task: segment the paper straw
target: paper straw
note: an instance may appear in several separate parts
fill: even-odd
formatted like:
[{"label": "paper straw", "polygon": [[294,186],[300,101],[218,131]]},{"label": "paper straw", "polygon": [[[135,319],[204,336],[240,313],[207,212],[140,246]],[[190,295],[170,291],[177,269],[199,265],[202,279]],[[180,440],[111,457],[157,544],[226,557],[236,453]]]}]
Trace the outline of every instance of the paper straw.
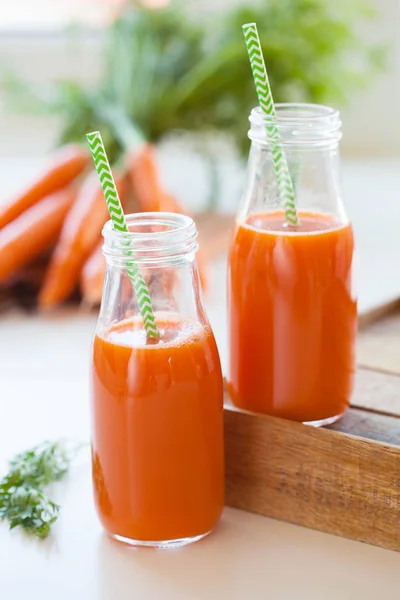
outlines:
[{"label": "paper straw", "polygon": [[[123,211],[109,163],[101,136],[99,132],[93,132],[86,135],[105,198],[112,222],[114,230],[125,233],[129,233],[129,231]],[[160,336],[155,320],[152,308],[150,294],[137,263],[133,260],[126,263],[126,271],[132,283],[141,315],[143,319],[145,329],[148,337],[159,338]],[[131,249],[127,248],[125,255],[133,259],[134,255]]]},{"label": "paper straw", "polygon": [[285,154],[281,143],[275,109],[267,73],[261,47],[256,24],[250,23],[242,26],[260,106],[265,115],[269,117],[265,125],[268,142],[270,143],[273,167],[275,172],[279,193],[284,209],[286,221],[292,225],[299,225],[299,220],[295,200],[295,194]]}]

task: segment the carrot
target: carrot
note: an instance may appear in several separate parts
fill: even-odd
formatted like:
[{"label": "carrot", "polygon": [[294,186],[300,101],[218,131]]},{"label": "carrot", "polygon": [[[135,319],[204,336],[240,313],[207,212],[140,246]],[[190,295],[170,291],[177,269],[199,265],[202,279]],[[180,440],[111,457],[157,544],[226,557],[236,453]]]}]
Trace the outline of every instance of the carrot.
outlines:
[{"label": "carrot", "polygon": [[[185,212],[176,199],[162,190],[158,179],[153,147],[149,143],[138,150],[127,151],[125,162],[127,169],[127,173],[139,210],[143,212],[152,211],[160,211],[180,213],[184,214]],[[88,304],[95,305],[100,304],[105,270],[105,259],[101,252],[101,243],[85,264],[81,277],[81,290],[83,298]],[[198,253],[198,260],[201,282],[204,289],[207,284],[204,262],[201,252]],[[161,285],[165,287],[171,287],[171,281],[167,286],[164,280]],[[151,281],[149,285],[155,285],[157,282]]]},{"label": "carrot", "polygon": [[[176,213],[185,214],[185,212],[177,200],[171,195],[164,192],[160,198],[159,210],[163,212],[169,212]],[[206,261],[201,249],[200,247],[197,256],[197,262],[199,269],[200,280],[203,288],[206,291],[208,283],[206,272]]]},{"label": "carrot", "polygon": [[6,226],[20,215],[26,210],[43,198],[63,188],[82,172],[84,168],[88,165],[90,158],[89,153],[79,146],[71,144],[63,147],[54,155],[53,160],[45,172],[32,183],[21,193],[0,207],[0,229]]},{"label": "carrot", "polygon": [[[106,260],[102,252],[103,241],[101,241],[95,249],[85,264],[82,270],[80,282],[80,287],[83,299],[86,304],[93,306],[99,305],[101,301],[104,278],[106,266]],[[144,275],[147,284],[151,292],[153,285],[158,282],[150,275]]]},{"label": "carrot", "polygon": [[[39,306],[48,308],[56,305],[70,296],[79,280],[80,271],[99,239],[102,228],[109,217],[107,207],[97,173],[93,171],[87,176],[69,213],[63,225],[59,239],[49,265],[44,282],[39,295]],[[123,195],[123,179],[119,174],[115,174],[115,181],[121,198]]]},{"label": "carrot", "polygon": [[45,251],[52,244],[56,241],[66,215],[76,196],[76,191],[70,187],[45,198],[29,209],[0,231],[0,282],[6,281],[23,267]]},{"label": "carrot", "polygon": [[84,265],[81,273],[80,284],[81,291],[84,302],[90,305],[95,306],[100,304],[101,300],[104,277],[106,265],[106,260],[102,252],[103,239],[101,240]]},{"label": "carrot", "polygon": [[126,165],[134,195],[140,206],[140,210],[144,212],[151,211],[159,211],[162,191],[159,181],[153,146],[150,144],[145,144],[138,149],[129,150],[126,155]]},{"label": "carrot", "polygon": [[35,287],[37,293],[44,279],[51,252],[46,251],[15,273],[13,277],[7,280],[7,285],[30,284]]},{"label": "carrot", "polygon": [[[159,210],[160,199],[162,195],[162,191],[158,179],[153,147],[148,143],[137,149],[130,150],[126,153],[125,162],[127,170],[127,177],[133,192],[135,200],[138,204],[141,211],[155,211]],[[96,305],[100,304],[105,270],[105,259],[101,252],[102,242],[100,242],[83,267],[80,280],[80,286],[82,295],[84,301],[91,305]]]},{"label": "carrot", "polygon": [[[127,152],[125,161],[132,189],[139,206],[139,210],[143,212],[154,211],[172,212],[184,214],[187,213],[175,198],[163,190],[158,179],[157,170],[153,146],[150,144],[145,144],[139,149],[131,150]],[[199,266],[200,278],[203,288],[207,289],[207,281],[204,255],[199,250],[197,260]]]}]

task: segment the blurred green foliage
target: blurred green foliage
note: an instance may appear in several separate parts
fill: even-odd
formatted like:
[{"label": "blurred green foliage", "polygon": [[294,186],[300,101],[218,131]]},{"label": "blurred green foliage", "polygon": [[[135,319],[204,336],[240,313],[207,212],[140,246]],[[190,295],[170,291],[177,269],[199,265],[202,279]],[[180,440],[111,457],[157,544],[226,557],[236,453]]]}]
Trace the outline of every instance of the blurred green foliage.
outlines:
[{"label": "blurred green foliage", "polygon": [[129,2],[106,32],[101,82],[94,89],[89,89],[75,82],[56,82],[47,89],[35,89],[11,75],[3,82],[14,105],[22,100],[26,110],[41,109],[63,115],[64,126],[60,141],[83,140],[87,131],[101,129],[111,160],[116,160],[121,151],[134,140],[137,132],[154,143],[173,130],[204,132],[216,130],[227,132],[240,150],[247,148],[246,134],[248,113],[257,102],[256,94],[241,29],[243,23],[256,21],[275,101],[305,101],[342,105],[358,87],[368,84],[384,64],[385,49],[364,40],[358,33],[359,25],[376,17],[363,0],[261,0],[253,5],[240,6],[211,14],[194,13],[186,5],[176,2],[164,9],[146,10]]}]

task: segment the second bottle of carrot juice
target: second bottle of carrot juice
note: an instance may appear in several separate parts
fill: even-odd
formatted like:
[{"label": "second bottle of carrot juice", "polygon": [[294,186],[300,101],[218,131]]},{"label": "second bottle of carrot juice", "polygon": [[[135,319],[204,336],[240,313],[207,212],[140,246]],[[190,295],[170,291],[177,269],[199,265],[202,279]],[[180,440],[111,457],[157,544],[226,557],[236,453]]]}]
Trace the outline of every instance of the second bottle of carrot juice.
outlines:
[{"label": "second bottle of carrot juice", "polygon": [[276,106],[278,127],[293,181],[300,224],[294,227],[286,223],[279,196],[271,158],[271,149],[266,137],[264,118],[259,108],[253,110],[250,117],[251,126],[249,136],[252,140],[247,183],[230,250],[228,270],[228,298],[230,349],[228,384],[232,402],[241,408],[291,419],[314,425],[328,424],[340,418],[349,406],[355,368],[356,304],[352,287],[353,231],[343,206],[340,182],[338,144],[341,136],[339,112],[328,107],[315,105],[287,104]]}]

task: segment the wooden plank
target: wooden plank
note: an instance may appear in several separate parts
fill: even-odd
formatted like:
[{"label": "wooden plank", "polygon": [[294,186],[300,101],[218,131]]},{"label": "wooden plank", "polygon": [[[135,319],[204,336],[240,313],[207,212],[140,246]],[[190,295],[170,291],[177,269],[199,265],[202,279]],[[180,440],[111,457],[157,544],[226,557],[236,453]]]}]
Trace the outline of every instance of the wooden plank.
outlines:
[{"label": "wooden plank", "polygon": [[[352,406],[387,415],[400,416],[400,376],[389,374],[360,367],[356,373],[355,387],[351,402]],[[400,444],[400,436],[398,441]]]},{"label": "wooden plank", "polygon": [[[362,367],[358,367],[356,375],[354,391],[352,396],[351,403],[351,407],[362,409],[383,415],[400,417],[400,376],[386,373]],[[227,385],[225,380],[226,404],[231,404],[227,394]],[[400,436],[398,441],[400,442]]]},{"label": "wooden plank", "polygon": [[381,320],[385,317],[394,313],[398,313],[400,310],[400,299],[396,299],[396,300],[389,302],[377,307],[370,311],[363,313],[358,316],[358,323],[359,331],[363,331],[369,327],[374,323]]},{"label": "wooden plank", "polygon": [[[371,439],[357,437],[354,432],[363,435],[366,427],[372,437],[375,433],[372,424],[375,418],[382,420],[377,427],[381,436],[394,425],[397,442],[400,434],[399,419],[392,417],[369,414],[357,409],[350,410],[349,417],[334,429],[316,429],[286,420],[238,411],[227,405],[224,412],[225,425],[226,477],[226,500],[228,505],[349,538],[396,550],[400,550],[400,447]],[[342,432],[340,428],[351,431],[352,435]]]},{"label": "wooden plank", "polygon": [[358,364],[374,369],[393,373],[400,374],[400,310],[397,309],[392,311],[384,317],[370,325],[366,329],[359,332],[357,347]]},{"label": "wooden plank", "polygon": [[327,429],[361,438],[394,445],[398,446],[400,439],[400,419],[387,415],[378,414],[374,412],[372,413],[365,410],[351,408],[341,420],[327,427]]}]

